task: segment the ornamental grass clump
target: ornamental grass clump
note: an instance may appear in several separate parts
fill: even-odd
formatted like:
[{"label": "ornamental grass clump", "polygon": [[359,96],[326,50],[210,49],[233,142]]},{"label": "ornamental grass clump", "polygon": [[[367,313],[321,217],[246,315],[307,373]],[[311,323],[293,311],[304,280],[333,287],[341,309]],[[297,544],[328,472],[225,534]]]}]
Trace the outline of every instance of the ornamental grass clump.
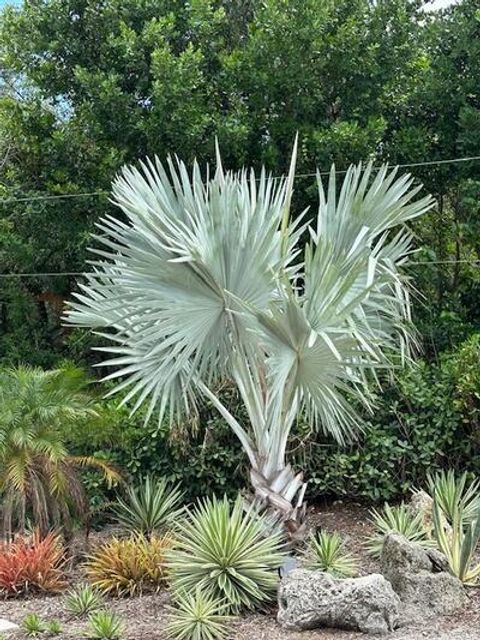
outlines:
[{"label": "ornamental grass clump", "polygon": [[284,558],[282,537],[280,533],[266,535],[269,523],[251,507],[246,511],[240,495],[232,506],[225,496],[222,500],[215,498],[201,500],[176,527],[174,547],[168,555],[169,578],[176,593],[185,592],[191,594],[198,588],[208,597],[226,601],[228,612],[237,612],[243,608],[250,609],[261,607],[275,599],[279,570]]},{"label": "ornamental grass clump", "polygon": [[103,594],[122,596],[130,596],[139,595],[146,592],[156,592],[165,585],[166,555],[172,544],[172,538],[168,535],[158,537],[154,535],[148,538],[140,534],[135,534],[125,539],[113,538],[95,550],[86,561],[85,568],[85,573],[92,586]]}]

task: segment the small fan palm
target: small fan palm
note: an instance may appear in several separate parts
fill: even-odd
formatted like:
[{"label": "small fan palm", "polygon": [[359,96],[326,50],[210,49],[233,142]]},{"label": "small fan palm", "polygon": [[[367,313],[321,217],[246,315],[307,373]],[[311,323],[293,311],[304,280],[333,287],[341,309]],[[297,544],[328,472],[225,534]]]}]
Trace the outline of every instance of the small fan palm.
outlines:
[{"label": "small fan palm", "polygon": [[155,480],[149,476],[138,487],[128,487],[125,498],[118,497],[113,509],[116,518],[120,525],[129,530],[148,536],[163,529],[180,515],[181,511],[178,507],[183,495],[179,488],[170,486],[165,479]]},{"label": "small fan palm", "polygon": [[[288,178],[275,179],[262,170],[259,179],[252,171],[224,172],[218,152],[216,173],[206,178],[196,163],[191,176],[183,163],[170,160],[165,168],[158,159],[141,164],[141,170],[128,166],[113,184],[113,197],[126,217],[109,216],[101,221],[94,267],[68,311],[67,320],[74,325],[92,327],[115,344],[105,349],[114,355],[104,364],[117,368],[108,378],[121,378],[116,391],[128,390],[121,403],[133,402],[132,412],[148,401],[147,420],[157,407],[160,421],[167,410],[173,419],[195,409],[197,394],[210,400],[239,438],[251,465],[250,479],[257,499],[282,515],[290,531],[303,514],[304,474],[295,472],[286,459],[289,434],[299,412],[305,412],[312,425],[342,442],[353,436],[361,421],[352,408],[352,397],[370,406],[368,382],[380,368],[389,370],[408,355],[413,334],[410,322],[409,280],[402,272],[412,248],[406,223],[427,211],[434,203],[430,197],[415,200],[420,187],[412,188],[412,176],[398,177],[385,166],[375,173],[372,165],[349,168],[339,189],[333,167],[325,193],[319,176],[319,206],[317,216],[290,218],[296,152],[295,146]],[[241,424],[212,390],[218,378],[234,379],[247,410],[249,422]],[[308,230],[310,237],[303,254],[302,239]]]},{"label": "small fan palm", "polygon": [[68,429],[94,415],[93,399],[85,391],[86,381],[82,371],[73,367],[47,371],[37,368],[20,367],[0,371],[0,494],[2,501],[2,517],[4,533],[9,537],[15,529],[24,533],[28,518],[43,534],[53,527],[62,525],[68,529],[73,515],[85,517],[88,511],[88,505],[77,470],[79,466],[91,465],[97,467],[111,480],[118,479],[118,474],[104,462],[92,457],[79,457],[70,455],[65,444]]}]

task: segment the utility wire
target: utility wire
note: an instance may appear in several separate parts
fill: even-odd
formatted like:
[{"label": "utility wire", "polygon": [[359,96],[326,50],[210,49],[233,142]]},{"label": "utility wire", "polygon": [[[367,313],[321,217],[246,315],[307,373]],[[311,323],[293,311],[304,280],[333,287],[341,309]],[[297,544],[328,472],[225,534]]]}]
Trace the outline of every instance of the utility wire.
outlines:
[{"label": "utility wire", "polygon": [[[106,196],[110,195],[110,191],[100,190],[98,191],[74,193],[26,196],[25,197],[0,199],[0,205],[5,204],[23,202],[29,202],[45,200],[69,199],[72,198]],[[479,161],[480,156],[471,156],[467,157],[439,160],[400,164],[386,164],[387,168],[409,168],[431,166]],[[318,175],[322,176],[326,176],[330,175],[330,171],[322,171],[320,172],[295,174],[294,178],[312,178]],[[335,170],[335,174],[346,174],[348,170]],[[376,171],[380,170],[384,165],[372,167]],[[284,176],[273,176],[274,181],[280,179]]]},{"label": "utility wire", "polygon": [[[0,274],[0,278],[44,277],[87,276],[92,274],[88,272],[40,272],[36,273],[32,272],[23,272],[19,273]],[[407,266],[427,265],[448,264],[465,264],[476,265],[480,264],[480,259],[476,260],[471,260],[466,259],[462,260],[442,260],[420,261],[413,261],[408,263]]]}]

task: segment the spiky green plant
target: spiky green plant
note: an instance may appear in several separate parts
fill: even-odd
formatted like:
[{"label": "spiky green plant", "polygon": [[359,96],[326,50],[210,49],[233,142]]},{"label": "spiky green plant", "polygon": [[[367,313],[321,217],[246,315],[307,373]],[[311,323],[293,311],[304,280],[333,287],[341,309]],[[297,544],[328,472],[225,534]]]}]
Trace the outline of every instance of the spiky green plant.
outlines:
[{"label": "spiky green plant", "polygon": [[338,577],[349,577],[355,575],[357,569],[355,560],[352,555],[345,550],[345,545],[338,533],[323,532],[311,536],[305,554],[307,565],[313,569],[319,569]]},{"label": "spiky green plant", "polygon": [[[195,162],[191,176],[183,163],[169,160],[167,170],[158,159],[141,163],[141,170],[127,166],[113,184],[113,198],[125,215],[105,217],[100,223],[94,270],[81,284],[66,318],[73,325],[94,328],[116,345],[105,349],[115,356],[104,364],[118,369],[107,378],[121,378],[116,390],[130,389],[121,402],[133,401],[133,412],[148,400],[147,420],[158,407],[160,420],[166,410],[175,418],[194,409],[197,394],[211,401],[241,442],[251,465],[250,479],[257,498],[282,514],[292,530],[306,492],[302,473],[295,473],[286,459],[289,434],[299,412],[304,411],[313,426],[343,442],[353,434],[361,421],[353,409],[352,397],[370,406],[369,378],[381,369],[389,370],[407,354],[412,340],[408,278],[401,273],[411,251],[411,235],[405,223],[427,211],[433,204],[431,197],[415,200],[420,187],[413,188],[412,176],[398,177],[385,166],[378,171],[370,165],[349,168],[339,189],[333,167],[325,194],[319,177],[319,206],[316,218],[290,217],[296,154],[295,146],[288,178],[275,179],[262,170],[258,180],[253,171],[224,172],[218,152],[215,175],[205,174]],[[241,424],[212,390],[218,378],[234,379],[249,416],[249,423]],[[302,257],[303,239],[307,230],[311,234]]]},{"label": "spiky green plant", "polygon": [[440,550],[446,557],[449,565],[450,571],[460,579],[465,585],[474,586],[478,584],[480,577],[480,562],[474,564],[475,556],[480,539],[480,505],[474,515],[467,518],[465,514],[465,506],[460,498],[453,507],[450,529],[446,529],[442,516],[444,512],[435,496],[433,507],[433,525],[434,535]]},{"label": "spiky green plant", "polygon": [[119,640],[125,632],[125,625],[119,617],[115,613],[104,610],[99,610],[90,614],[88,621],[88,626],[87,637],[93,640]]},{"label": "spiky green plant", "polygon": [[225,602],[203,593],[199,588],[192,593],[180,592],[174,594],[175,606],[168,607],[168,620],[166,630],[167,637],[176,640],[222,640],[229,635],[228,624],[235,618],[226,613],[227,607]]},{"label": "spiky green plant", "polygon": [[62,633],[62,627],[60,621],[59,621],[55,619],[49,621],[46,626],[46,630],[48,634],[53,635],[58,635]]},{"label": "spiky green plant", "polygon": [[29,366],[0,370],[0,481],[1,519],[4,532],[10,537],[13,530],[25,532],[28,517],[34,527],[46,534],[50,529],[61,525],[68,529],[73,516],[85,517],[88,512],[88,502],[77,471],[79,466],[91,465],[100,469],[109,480],[118,480],[118,474],[106,463],[93,457],[81,457],[70,455],[66,445],[68,429],[94,415],[93,399],[85,390],[87,381],[83,372],[77,368],[71,367],[47,371]]},{"label": "spiky green plant", "polygon": [[442,471],[428,475],[428,487],[431,496],[435,498],[436,502],[448,520],[450,524],[458,517],[458,510],[460,509],[465,522],[471,522],[474,518],[480,506],[480,484],[477,479],[469,481],[467,472],[457,476],[454,470]]},{"label": "spiky green plant", "polygon": [[198,587],[207,595],[227,602],[230,610],[235,612],[244,607],[252,609],[271,601],[275,596],[279,569],[283,559],[281,534],[265,535],[266,526],[263,518],[251,508],[245,512],[243,501],[239,496],[232,506],[225,497],[222,501],[215,498],[202,500],[179,523],[175,531],[173,551],[167,554],[168,566],[172,584],[177,591],[194,592]]},{"label": "spiky green plant", "polygon": [[157,480],[148,475],[143,482],[137,486],[128,487],[125,498],[118,497],[113,509],[116,518],[119,524],[129,530],[148,536],[163,530],[180,516],[181,510],[178,508],[184,493],[177,487],[172,486],[163,478]]},{"label": "spiky green plant", "polygon": [[403,535],[407,540],[418,543],[427,548],[435,546],[435,542],[429,538],[424,526],[422,513],[415,514],[403,503],[397,506],[391,506],[386,502],[381,512],[373,508],[370,512],[375,531],[371,536],[367,538],[366,547],[369,553],[375,557],[380,557],[382,550],[385,536],[391,532],[397,533]]},{"label": "spiky green plant", "polygon": [[28,613],[24,618],[22,622],[22,627],[25,633],[29,637],[35,637],[45,632],[46,628],[45,624],[38,614],[34,613]]},{"label": "spiky green plant", "polygon": [[65,598],[65,609],[70,613],[76,616],[83,616],[101,608],[103,605],[103,599],[99,592],[94,589],[88,584],[84,584],[76,587],[67,594]]}]

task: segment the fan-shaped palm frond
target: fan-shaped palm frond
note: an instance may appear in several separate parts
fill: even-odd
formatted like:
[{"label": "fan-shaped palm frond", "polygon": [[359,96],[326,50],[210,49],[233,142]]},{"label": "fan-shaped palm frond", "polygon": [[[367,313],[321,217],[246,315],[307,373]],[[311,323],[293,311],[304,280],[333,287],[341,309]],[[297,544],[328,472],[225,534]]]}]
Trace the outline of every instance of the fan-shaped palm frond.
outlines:
[{"label": "fan-shaped palm frond", "polygon": [[[416,200],[411,176],[399,177],[385,167],[374,176],[372,166],[349,168],[338,195],[333,168],[326,195],[319,180],[319,208],[316,222],[309,228],[311,238],[301,263],[299,239],[308,226],[302,215],[293,222],[289,214],[296,154],[295,148],[288,178],[276,180],[262,172],[258,180],[253,172],[224,173],[219,157],[215,176],[202,176],[196,163],[191,176],[182,162],[169,160],[167,169],[157,160],[141,164],[141,169],[126,168],[113,184],[113,198],[127,216],[125,222],[109,216],[100,223],[94,270],[67,312],[69,323],[92,327],[115,342],[106,349],[115,356],[104,363],[117,369],[108,377],[121,379],[115,390],[129,389],[122,402],[133,401],[133,410],[149,400],[148,418],[157,406],[161,418],[167,407],[171,414],[192,410],[198,391],[213,402],[242,442],[252,467],[252,480],[258,496],[291,515],[291,502],[298,493],[297,507],[302,503],[302,475],[294,473],[284,459],[288,437],[298,411],[305,409],[313,423],[341,441],[352,435],[359,422],[348,399],[352,394],[369,404],[367,381],[379,369],[391,369],[400,356],[407,357],[413,338],[407,277],[401,271],[411,251],[411,237],[404,224],[433,205],[431,197]],[[211,390],[211,382],[218,376],[235,379],[249,415],[250,425],[240,425]]]}]

